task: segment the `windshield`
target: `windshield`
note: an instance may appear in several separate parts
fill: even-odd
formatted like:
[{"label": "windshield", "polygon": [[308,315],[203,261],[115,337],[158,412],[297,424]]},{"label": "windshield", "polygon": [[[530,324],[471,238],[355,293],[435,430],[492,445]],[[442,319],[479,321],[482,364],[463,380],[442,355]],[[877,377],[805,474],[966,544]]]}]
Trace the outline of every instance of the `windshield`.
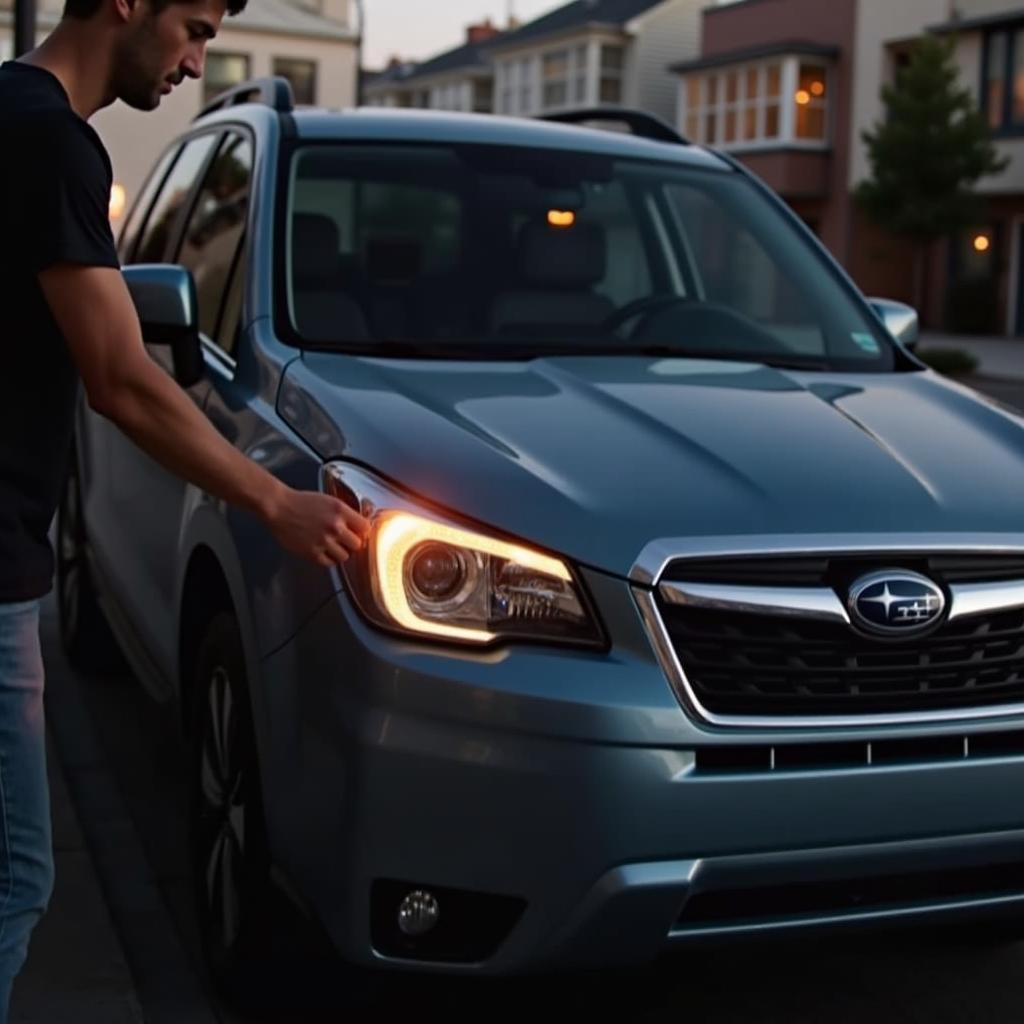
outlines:
[{"label": "windshield", "polygon": [[674,354],[745,360],[809,369],[890,370],[895,354],[879,324],[857,304],[821,255],[753,184],[738,173],[561,150],[479,145],[379,145],[321,144],[298,147],[291,160],[286,263],[288,325],[301,345],[380,354],[516,359],[557,354]]}]

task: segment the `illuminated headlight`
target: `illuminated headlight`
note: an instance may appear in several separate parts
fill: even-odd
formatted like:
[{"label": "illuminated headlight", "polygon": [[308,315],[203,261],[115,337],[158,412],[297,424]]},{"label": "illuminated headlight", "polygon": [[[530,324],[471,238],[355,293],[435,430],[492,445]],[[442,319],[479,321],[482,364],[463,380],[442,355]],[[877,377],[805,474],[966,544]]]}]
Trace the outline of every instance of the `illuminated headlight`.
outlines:
[{"label": "illuminated headlight", "polygon": [[481,646],[512,638],[600,645],[604,640],[572,570],[561,559],[462,525],[423,506],[361,469],[340,462],[323,467],[323,489],[355,506],[372,521],[368,544],[341,569],[351,594],[363,613],[377,624],[412,635]]}]

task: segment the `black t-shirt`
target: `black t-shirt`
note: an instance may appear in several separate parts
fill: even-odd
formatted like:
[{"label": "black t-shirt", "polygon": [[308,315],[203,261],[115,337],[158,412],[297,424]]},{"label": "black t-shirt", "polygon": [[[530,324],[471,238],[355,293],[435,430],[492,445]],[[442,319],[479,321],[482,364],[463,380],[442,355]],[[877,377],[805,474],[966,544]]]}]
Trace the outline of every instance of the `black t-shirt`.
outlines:
[{"label": "black t-shirt", "polygon": [[9,62],[0,66],[0,278],[0,603],[34,600],[51,589],[53,558],[47,532],[59,499],[69,454],[79,377],[64,339],[51,314],[38,282],[38,273],[59,263],[119,268],[108,215],[112,175],[110,160],[96,132],[72,110],[66,92],[55,76],[31,65]]}]

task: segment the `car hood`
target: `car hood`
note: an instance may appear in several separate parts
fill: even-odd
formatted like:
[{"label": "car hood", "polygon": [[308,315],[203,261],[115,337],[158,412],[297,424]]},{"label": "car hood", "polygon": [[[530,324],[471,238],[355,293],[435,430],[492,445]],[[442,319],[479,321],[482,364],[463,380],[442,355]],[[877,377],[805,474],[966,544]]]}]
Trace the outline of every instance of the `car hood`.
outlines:
[{"label": "car hood", "polygon": [[626,576],[647,544],[660,539],[789,534],[1019,533],[1024,507],[1024,419],[931,372],[856,375],[783,371],[755,364],[624,357],[566,357],[511,363],[371,359],[348,355],[307,354],[288,368],[279,398],[279,413],[322,458],[349,458],[458,514],[603,570]]}]

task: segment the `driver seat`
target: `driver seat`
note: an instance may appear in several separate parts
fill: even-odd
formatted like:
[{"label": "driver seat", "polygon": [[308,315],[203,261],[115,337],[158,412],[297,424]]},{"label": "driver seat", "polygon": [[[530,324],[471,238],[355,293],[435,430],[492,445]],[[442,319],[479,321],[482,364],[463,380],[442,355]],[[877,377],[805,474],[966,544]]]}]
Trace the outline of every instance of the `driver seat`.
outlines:
[{"label": "driver seat", "polygon": [[499,336],[536,336],[556,328],[562,336],[584,337],[604,334],[602,324],[615,310],[614,302],[592,290],[607,274],[607,241],[604,229],[596,224],[577,224],[569,229],[552,227],[546,222],[531,221],[521,227],[517,247],[518,288],[497,294],[491,307],[490,324],[492,333]]}]

